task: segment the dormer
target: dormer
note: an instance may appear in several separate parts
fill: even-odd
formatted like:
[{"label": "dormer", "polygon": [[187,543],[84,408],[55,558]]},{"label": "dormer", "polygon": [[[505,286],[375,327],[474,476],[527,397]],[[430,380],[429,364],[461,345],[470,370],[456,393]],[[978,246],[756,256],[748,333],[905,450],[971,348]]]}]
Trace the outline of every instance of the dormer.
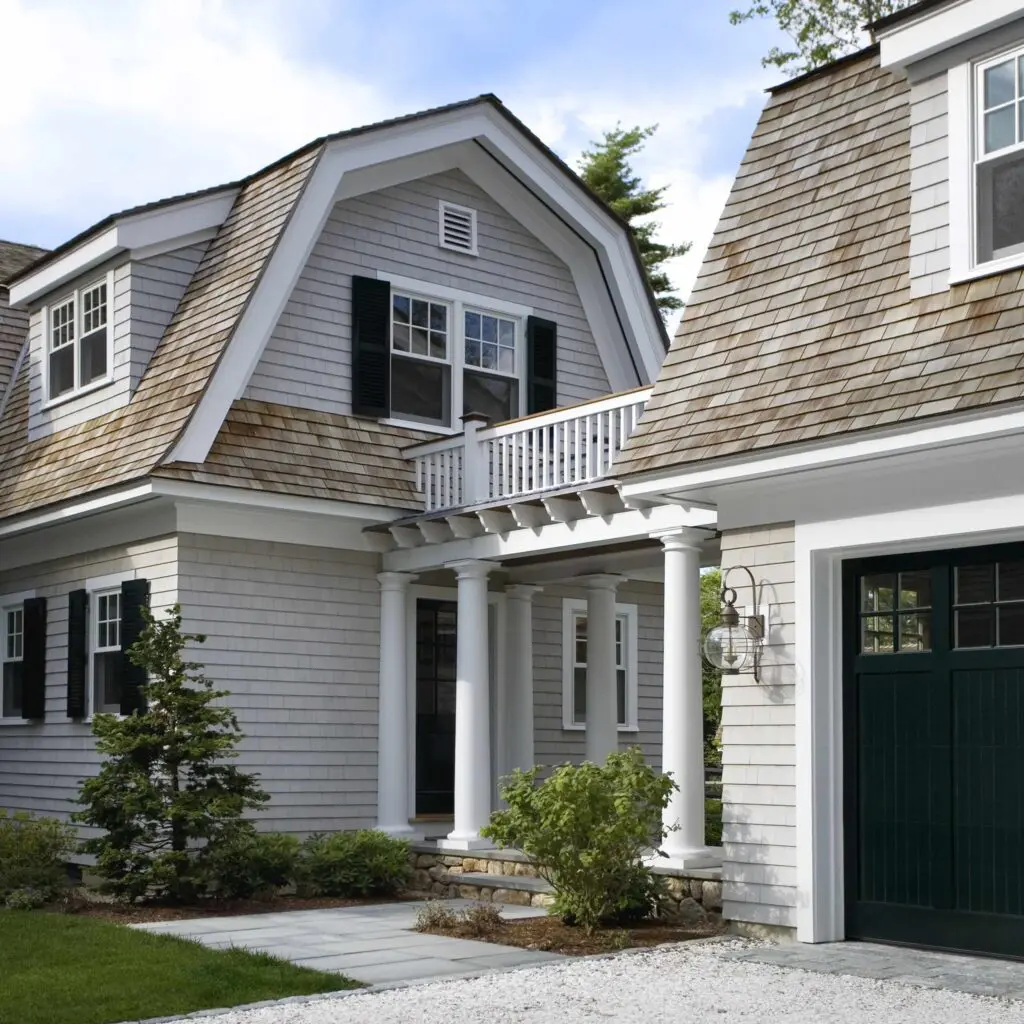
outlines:
[{"label": "dormer", "polygon": [[1024,266],[1024,3],[1019,0],[925,0],[875,24],[872,29],[880,44],[882,66],[906,75],[911,85],[911,287],[915,296],[940,292],[956,284]]},{"label": "dormer", "polygon": [[29,404],[28,439],[34,440],[126,405],[137,387],[149,361],[211,239],[229,212],[238,189],[230,185],[210,193],[165,201],[110,217],[33,264],[10,283],[10,303],[28,314]]}]

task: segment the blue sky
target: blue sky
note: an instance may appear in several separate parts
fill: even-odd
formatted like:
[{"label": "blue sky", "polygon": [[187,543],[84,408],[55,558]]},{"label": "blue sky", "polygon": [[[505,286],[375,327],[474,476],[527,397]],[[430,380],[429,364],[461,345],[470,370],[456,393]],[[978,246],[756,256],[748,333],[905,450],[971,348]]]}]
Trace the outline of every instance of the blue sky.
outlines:
[{"label": "blue sky", "polygon": [[636,167],[651,184],[669,184],[671,207],[662,217],[666,241],[692,240],[695,252],[670,268],[682,294],[687,294],[774,74],[761,68],[760,57],[777,39],[771,25],[728,25],[729,0],[369,0],[90,0],[0,0],[5,45],[0,77],[0,238],[53,246],[114,210],[242,176],[320,134],[492,91],[570,163],[604,127],[658,122],[661,128]]}]

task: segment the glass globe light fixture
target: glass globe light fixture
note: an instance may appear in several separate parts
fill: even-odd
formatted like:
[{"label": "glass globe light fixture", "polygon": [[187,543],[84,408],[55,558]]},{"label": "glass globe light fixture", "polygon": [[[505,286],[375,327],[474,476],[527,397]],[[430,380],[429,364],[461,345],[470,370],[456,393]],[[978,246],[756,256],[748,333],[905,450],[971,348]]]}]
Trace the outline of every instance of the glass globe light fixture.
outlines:
[{"label": "glass globe light fixture", "polygon": [[[742,621],[735,606],[736,590],[724,586],[720,597],[723,605],[719,624],[710,630],[704,640],[703,653],[708,662],[726,674],[752,673],[759,683],[760,657],[764,641],[764,621],[761,615],[755,614]],[[756,606],[756,586],[748,568],[751,580],[752,595]],[[727,573],[732,570],[727,570],[723,577],[723,583]]]}]

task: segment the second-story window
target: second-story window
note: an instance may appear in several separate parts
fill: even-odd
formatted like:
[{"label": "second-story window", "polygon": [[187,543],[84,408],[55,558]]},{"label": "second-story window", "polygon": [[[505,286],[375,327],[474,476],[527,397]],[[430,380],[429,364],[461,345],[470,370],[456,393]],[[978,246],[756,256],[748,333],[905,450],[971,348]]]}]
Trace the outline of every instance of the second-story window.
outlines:
[{"label": "second-story window", "polygon": [[47,400],[53,400],[67,396],[108,380],[110,367],[109,350],[109,281],[105,278],[75,292],[49,307],[46,327],[47,367],[48,379]]},{"label": "second-story window", "polygon": [[445,301],[393,289],[391,304],[391,415],[397,420],[443,427],[457,426],[459,417],[470,411],[484,413],[493,424],[518,417],[521,412],[520,385],[522,330],[518,318],[484,309],[460,300]]},{"label": "second-story window", "polygon": [[1024,49],[977,66],[975,166],[978,262],[987,262],[1024,252]]}]

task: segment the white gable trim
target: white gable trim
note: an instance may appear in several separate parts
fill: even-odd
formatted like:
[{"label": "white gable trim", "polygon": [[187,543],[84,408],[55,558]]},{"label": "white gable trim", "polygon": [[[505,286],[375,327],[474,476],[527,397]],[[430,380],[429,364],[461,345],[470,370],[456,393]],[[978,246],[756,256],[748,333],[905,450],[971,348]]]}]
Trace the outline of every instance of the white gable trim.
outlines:
[{"label": "white gable trim", "polygon": [[235,200],[237,189],[226,189],[215,194],[166,206],[118,219],[110,228],[86,240],[64,255],[14,283],[10,287],[10,305],[17,306],[28,303],[127,250],[148,251],[150,255],[192,244],[199,237],[207,237],[224,222]]},{"label": "white gable trim", "polygon": [[[655,378],[664,355],[660,322],[647,299],[643,277],[632,256],[628,237],[619,224],[594,202],[590,202],[539,153],[492,107],[455,111],[330,142],[324,150],[204,396],[167,461],[204,462],[232,402],[241,397],[311,251],[337,199],[369,186],[373,177],[364,171],[396,161],[410,161],[428,154],[428,163],[444,167],[451,155],[436,152],[463,143],[482,142],[499,160],[512,164],[560,213],[572,230],[563,225],[545,229],[548,219],[557,226],[557,218],[532,214],[523,224],[547,245],[560,228],[569,239],[575,230],[597,248],[611,298],[600,299],[598,284],[590,285],[574,272],[613,389],[618,391]],[[608,312],[607,323],[623,323],[633,351],[639,353],[646,380],[638,381],[626,354],[599,324]],[[575,270],[586,259],[587,245],[577,237],[570,253],[564,240],[553,250]],[[513,216],[536,203],[514,203]],[[480,154],[476,171],[479,175],[487,158]],[[459,166],[470,156],[459,154]],[[504,201],[512,203],[507,187]],[[383,187],[379,176],[374,187]]]}]

